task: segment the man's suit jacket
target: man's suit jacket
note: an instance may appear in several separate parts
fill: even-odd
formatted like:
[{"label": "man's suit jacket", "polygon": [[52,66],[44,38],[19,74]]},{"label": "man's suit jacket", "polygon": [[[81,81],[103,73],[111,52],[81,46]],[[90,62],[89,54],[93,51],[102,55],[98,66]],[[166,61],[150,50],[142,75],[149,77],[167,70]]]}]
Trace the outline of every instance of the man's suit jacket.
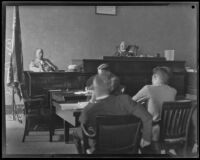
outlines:
[{"label": "man's suit jacket", "polygon": [[152,117],[144,107],[138,103],[132,100],[130,96],[126,95],[117,95],[119,96],[110,95],[110,96],[104,99],[100,100],[95,103],[89,103],[84,109],[79,119],[80,122],[88,127],[92,127],[95,131],[96,121],[96,116],[99,115],[129,115],[131,114],[141,119],[143,124],[143,139],[150,142],[151,141],[152,123]]}]

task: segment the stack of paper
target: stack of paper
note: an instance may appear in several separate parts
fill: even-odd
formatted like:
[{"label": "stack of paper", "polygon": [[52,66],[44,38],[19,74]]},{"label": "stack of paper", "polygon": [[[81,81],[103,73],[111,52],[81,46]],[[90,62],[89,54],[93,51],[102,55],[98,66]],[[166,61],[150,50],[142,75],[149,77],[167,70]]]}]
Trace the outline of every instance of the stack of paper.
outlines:
[{"label": "stack of paper", "polygon": [[79,94],[77,95],[82,94],[87,94],[87,91],[76,91],[78,92],[74,92],[74,94]]},{"label": "stack of paper", "polygon": [[62,102],[66,100],[65,99],[63,95],[59,94],[53,94],[52,97],[52,99],[58,102]]}]

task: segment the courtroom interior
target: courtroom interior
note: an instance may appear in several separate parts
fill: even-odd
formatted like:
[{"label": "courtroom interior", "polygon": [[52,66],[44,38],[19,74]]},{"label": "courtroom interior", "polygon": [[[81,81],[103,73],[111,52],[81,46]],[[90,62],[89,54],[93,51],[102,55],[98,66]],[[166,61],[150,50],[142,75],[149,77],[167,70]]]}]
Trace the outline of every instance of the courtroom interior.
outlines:
[{"label": "courtroom interior", "polygon": [[182,3],[176,3],[136,5],[132,3],[128,5],[87,5],[27,5],[5,6],[5,69],[4,73],[5,123],[5,155],[23,157],[60,157],[93,155],[98,156],[110,156],[159,157],[177,158],[182,157],[199,157],[198,116],[198,57],[198,23],[197,19],[198,9],[198,4],[194,2]]}]

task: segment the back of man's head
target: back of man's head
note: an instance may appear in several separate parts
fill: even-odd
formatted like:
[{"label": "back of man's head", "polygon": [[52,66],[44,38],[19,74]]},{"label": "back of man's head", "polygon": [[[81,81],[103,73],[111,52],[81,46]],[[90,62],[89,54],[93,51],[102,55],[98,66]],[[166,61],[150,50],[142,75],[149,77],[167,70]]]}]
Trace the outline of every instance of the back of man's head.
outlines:
[{"label": "back of man's head", "polygon": [[156,67],[153,69],[153,74],[157,74],[162,82],[165,84],[168,84],[169,83],[169,79],[170,79],[172,75],[171,71],[168,67],[164,66],[158,67],[160,66]]},{"label": "back of man's head", "polygon": [[109,75],[105,74],[99,74],[101,75],[96,75],[94,78],[93,83],[95,94],[98,96],[100,96],[104,94],[109,94],[111,89],[111,77]]}]

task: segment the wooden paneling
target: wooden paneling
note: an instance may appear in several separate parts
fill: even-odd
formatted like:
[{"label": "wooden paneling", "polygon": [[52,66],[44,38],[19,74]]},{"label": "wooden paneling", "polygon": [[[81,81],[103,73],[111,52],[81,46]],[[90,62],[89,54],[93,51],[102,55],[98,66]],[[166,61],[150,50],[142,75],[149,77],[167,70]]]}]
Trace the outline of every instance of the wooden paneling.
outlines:
[{"label": "wooden paneling", "polygon": [[79,89],[84,89],[86,80],[89,76],[86,74],[74,72],[45,72],[39,73],[34,72],[24,71],[25,74],[26,84],[27,87],[29,92],[29,96],[32,96],[40,94],[46,94],[46,91],[50,89],[70,89],[74,90]]},{"label": "wooden paneling", "polygon": [[186,88],[187,86],[186,91],[187,93],[193,95],[197,95],[197,73],[193,72],[187,72],[186,81]]},{"label": "wooden paneling", "polygon": [[173,73],[173,76],[169,84],[175,88],[177,89],[179,97],[180,96],[185,96],[186,90],[186,80],[185,61],[169,61],[161,60],[163,61],[153,60],[148,61],[146,60],[131,60],[122,58],[121,60],[114,57],[113,60],[109,59],[102,60],[86,59],[82,60],[82,65],[85,73],[95,74],[97,72],[97,68],[100,64],[104,63],[108,63],[110,66],[112,72],[117,75],[120,79],[122,84],[126,86],[126,93],[132,96],[140,90],[143,86],[147,84],[151,84],[152,70],[154,67],[161,66],[166,66],[170,68]]}]

